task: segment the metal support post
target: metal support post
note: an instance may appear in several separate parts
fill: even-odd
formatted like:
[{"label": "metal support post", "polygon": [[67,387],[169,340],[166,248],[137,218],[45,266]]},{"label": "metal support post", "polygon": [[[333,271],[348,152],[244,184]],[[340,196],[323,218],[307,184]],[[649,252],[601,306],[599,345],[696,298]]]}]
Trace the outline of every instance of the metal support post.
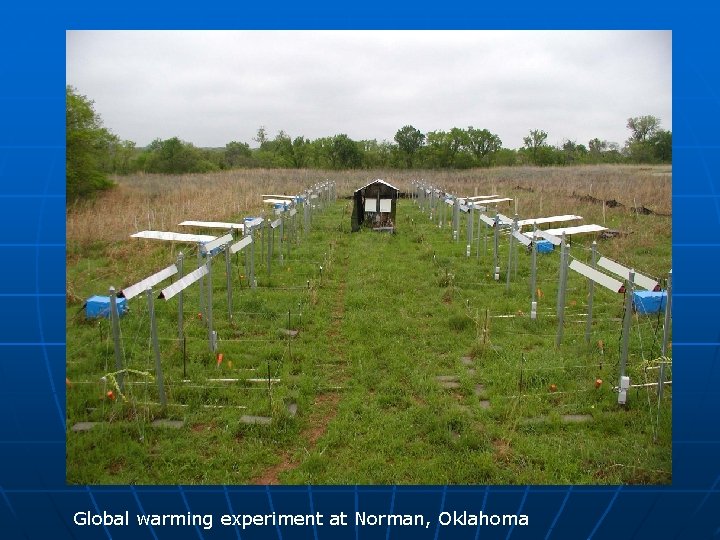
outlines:
[{"label": "metal support post", "polygon": [[[588,311],[587,315],[585,333],[585,340],[589,345],[592,331],[593,315],[594,287],[594,281],[588,278],[588,303],[587,307]],[[597,255],[597,242],[593,241],[591,248],[591,267],[596,269]]]},{"label": "metal support post", "polygon": [[[115,288],[112,285],[109,289],[110,311],[114,348],[116,372],[121,372],[123,370],[122,353],[120,339],[119,316],[117,305],[117,300]],[[116,378],[120,391],[124,391],[124,377],[123,373],[119,373]]]},{"label": "metal support post", "polygon": [[499,223],[499,217],[496,213],[494,220],[494,244],[493,263],[494,277],[495,281],[499,281],[500,277],[499,254]]},{"label": "metal support post", "polygon": [[532,249],[531,256],[531,279],[530,283],[531,295],[531,309],[530,314],[531,320],[535,320],[537,317],[537,243],[536,245],[537,237],[537,226],[535,223],[532,240],[531,249]]},{"label": "metal support post", "polygon": [[231,264],[230,243],[225,245],[226,280],[227,290],[228,321],[232,321],[233,318],[232,313],[232,268]]},{"label": "metal support post", "polygon": [[158,387],[160,405],[164,408],[167,406],[167,400],[164,387],[164,380],[161,362],[160,352],[158,340],[157,329],[154,307],[154,302],[152,289],[151,287],[146,290],[148,302],[149,315],[151,327],[151,338],[155,362],[155,374]]},{"label": "metal support post", "polygon": [[206,265],[208,270],[207,277],[207,313],[208,335],[210,350],[214,353],[216,349],[216,337],[213,328],[213,308],[212,271],[212,257],[208,253]]},{"label": "metal support post", "polygon": [[560,266],[558,292],[557,303],[557,312],[558,326],[556,338],[556,346],[558,346],[562,343],[564,327],[564,318],[567,275],[568,247],[565,236],[563,233],[561,244]]},{"label": "metal support post", "polygon": [[672,291],[672,270],[668,273],[668,277],[666,293],[667,298],[665,310],[663,333],[663,337],[661,349],[661,356],[663,357],[661,360],[658,387],[658,404],[662,398],[665,381],[665,369],[666,363],[665,359],[667,352],[671,319]]},{"label": "metal support post", "polygon": [[[183,291],[181,290],[178,294],[178,336],[180,340],[183,340],[184,334],[184,320]],[[183,278],[183,266],[184,256],[181,251],[178,256],[177,265],[178,270],[178,274],[177,278],[178,280]]]}]

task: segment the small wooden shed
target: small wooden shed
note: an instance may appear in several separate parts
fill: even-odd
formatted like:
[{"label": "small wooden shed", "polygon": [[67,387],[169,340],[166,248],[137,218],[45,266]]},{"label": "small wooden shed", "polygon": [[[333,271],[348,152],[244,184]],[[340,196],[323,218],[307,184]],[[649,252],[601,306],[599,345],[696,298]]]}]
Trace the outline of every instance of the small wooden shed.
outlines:
[{"label": "small wooden shed", "polygon": [[399,193],[399,189],[381,179],[377,179],[372,182],[356,190],[353,197],[354,201],[351,219],[351,231],[356,232],[364,225],[374,230],[395,232],[396,206]]}]

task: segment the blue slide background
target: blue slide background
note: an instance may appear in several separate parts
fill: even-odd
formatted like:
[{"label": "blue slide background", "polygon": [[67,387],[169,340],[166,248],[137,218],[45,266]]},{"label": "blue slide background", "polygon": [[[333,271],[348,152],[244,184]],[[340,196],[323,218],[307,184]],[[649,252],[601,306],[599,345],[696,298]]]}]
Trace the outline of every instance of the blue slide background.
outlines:
[{"label": "blue slide background", "polygon": [[[718,60],[718,7],[702,2],[538,2],[443,4],[418,2],[401,5],[370,0],[362,3],[254,3],[162,1],[153,3],[50,2],[43,0],[30,4],[4,3],[0,10],[0,235],[0,316],[0,538],[130,538],[134,540],[166,538],[514,538],[613,538],[720,538],[720,361],[720,280],[715,283],[720,262],[720,142],[720,64]],[[668,29],[673,31],[673,123],[674,377],[673,484],[667,487],[482,486],[378,487],[351,486],[229,487],[86,487],[65,485],[65,268],[64,105],[66,29],[209,28],[385,28],[569,29]],[[76,527],[71,516],[78,510],[143,513],[220,513],[323,512],[423,513],[434,519],[441,510],[492,513],[523,513],[531,516],[529,527],[431,527],[427,529],[372,527],[276,527],[241,530],[231,527],[196,528]]]}]

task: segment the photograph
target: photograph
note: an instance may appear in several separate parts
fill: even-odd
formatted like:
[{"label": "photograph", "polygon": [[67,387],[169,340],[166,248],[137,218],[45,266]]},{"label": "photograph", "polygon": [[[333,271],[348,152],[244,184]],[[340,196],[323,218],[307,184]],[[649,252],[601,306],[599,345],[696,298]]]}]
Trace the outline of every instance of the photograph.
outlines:
[{"label": "photograph", "polygon": [[[65,480],[68,486],[128,485],[325,486],[670,486],[673,481],[672,243],[673,207],[673,31],[654,30],[69,30],[65,33],[66,419]],[[415,511],[376,524],[410,525]]]}]

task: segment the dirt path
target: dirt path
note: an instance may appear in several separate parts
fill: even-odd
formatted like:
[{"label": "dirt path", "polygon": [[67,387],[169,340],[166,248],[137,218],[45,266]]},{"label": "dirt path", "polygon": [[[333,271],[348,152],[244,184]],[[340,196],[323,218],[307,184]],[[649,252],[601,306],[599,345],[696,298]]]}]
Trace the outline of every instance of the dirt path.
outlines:
[{"label": "dirt path", "polygon": [[[305,442],[304,447],[306,451],[311,450],[325,433],[329,424],[336,416],[341,396],[339,391],[346,380],[347,357],[345,351],[345,344],[340,331],[345,311],[346,277],[349,257],[343,258],[339,275],[339,281],[333,306],[331,326],[328,335],[331,355],[339,360],[338,364],[328,380],[329,390],[316,396],[312,408],[307,427],[300,433],[300,440]],[[276,485],[280,483],[279,478],[280,474],[293,469],[299,465],[299,461],[293,457],[291,450],[283,452],[279,463],[267,469],[259,476],[252,480],[250,484],[261,485]]]}]

